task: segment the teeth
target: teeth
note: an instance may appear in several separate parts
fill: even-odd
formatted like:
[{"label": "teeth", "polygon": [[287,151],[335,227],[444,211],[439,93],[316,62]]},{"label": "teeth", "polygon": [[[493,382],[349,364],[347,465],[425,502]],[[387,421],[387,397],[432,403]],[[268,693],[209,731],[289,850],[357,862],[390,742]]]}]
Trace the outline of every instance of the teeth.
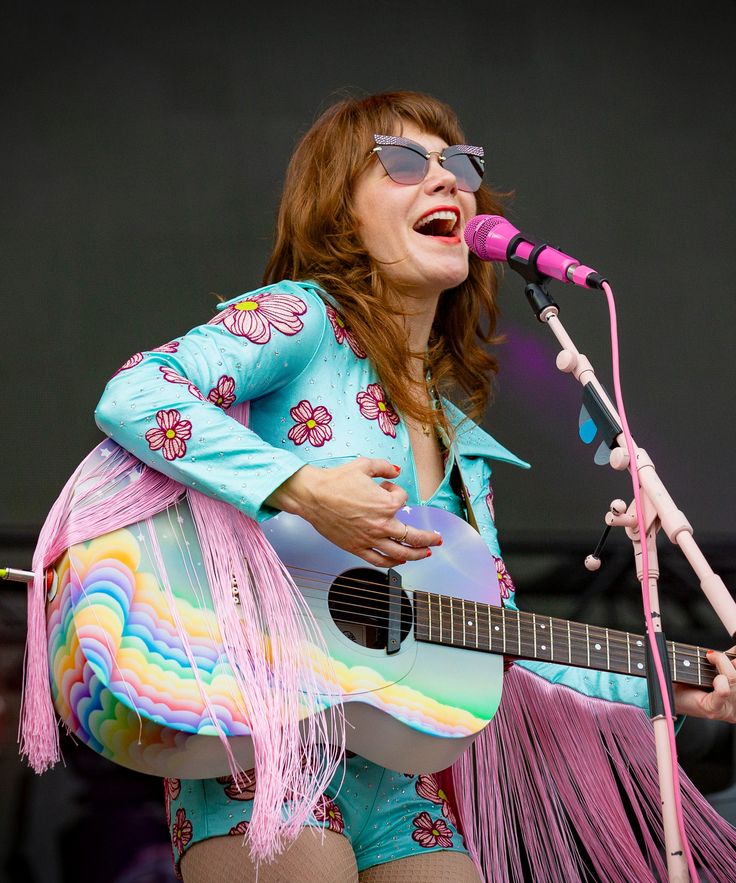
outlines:
[{"label": "teeth", "polygon": [[455,212],[447,210],[439,210],[431,213],[425,216],[415,225],[414,229],[417,230],[436,220],[440,220],[453,221],[453,227],[457,219]]}]

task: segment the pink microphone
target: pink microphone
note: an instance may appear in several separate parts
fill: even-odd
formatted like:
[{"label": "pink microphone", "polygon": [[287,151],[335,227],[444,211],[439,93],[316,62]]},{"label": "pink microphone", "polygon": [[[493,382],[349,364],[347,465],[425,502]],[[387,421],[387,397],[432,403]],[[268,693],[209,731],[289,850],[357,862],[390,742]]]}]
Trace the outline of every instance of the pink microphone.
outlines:
[{"label": "pink microphone", "polygon": [[544,243],[539,243],[524,235],[502,216],[480,215],[471,219],[465,227],[464,236],[470,251],[482,260],[506,262],[529,282],[538,282],[545,278],[552,278],[565,283],[572,283],[582,287],[600,289],[607,280],[591,267],[583,265],[574,258]]}]

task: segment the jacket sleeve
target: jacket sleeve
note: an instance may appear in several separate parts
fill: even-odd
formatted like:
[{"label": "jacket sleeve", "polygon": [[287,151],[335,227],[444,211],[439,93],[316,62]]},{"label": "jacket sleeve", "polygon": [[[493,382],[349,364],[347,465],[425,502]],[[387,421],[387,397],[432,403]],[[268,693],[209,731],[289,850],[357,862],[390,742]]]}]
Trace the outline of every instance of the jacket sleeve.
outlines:
[{"label": "jacket sleeve", "polygon": [[323,300],[308,286],[286,281],[242,296],[221,306],[214,320],[155,350],[134,354],[109,381],[95,412],[97,424],[109,436],[148,465],[186,485],[231,504],[259,521],[275,514],[263,501],[281,484],[305,464],[292,452],[271,445],[228,414],[234,406],[273,392],[292,382],[308,367],[322,342],[327,320]]}]

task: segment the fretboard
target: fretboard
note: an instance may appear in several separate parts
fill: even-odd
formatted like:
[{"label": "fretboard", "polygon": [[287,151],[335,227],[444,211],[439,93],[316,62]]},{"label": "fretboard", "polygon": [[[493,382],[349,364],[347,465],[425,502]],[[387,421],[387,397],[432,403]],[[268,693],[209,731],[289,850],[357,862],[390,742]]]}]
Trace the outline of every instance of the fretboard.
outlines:
[{"label": "fretboard", "polygon": [[[432,593],[415,591],[415,640],[498,654],[510,657],[548,661],[638,676],[646,676],[646,642],[643,636],[592,625],[583,624],[532,613],[518,611]],[[704,648],[669,641],[667,645],[672,681],[709,688],[717,671],[707,660]]]}]

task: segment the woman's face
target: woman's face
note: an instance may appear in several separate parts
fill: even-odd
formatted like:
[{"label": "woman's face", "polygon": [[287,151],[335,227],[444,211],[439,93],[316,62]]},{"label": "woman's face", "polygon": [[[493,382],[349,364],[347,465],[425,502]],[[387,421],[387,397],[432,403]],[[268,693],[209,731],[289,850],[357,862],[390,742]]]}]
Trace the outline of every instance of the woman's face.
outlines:
[{"label": "woman's face", "polygon": [[[440,165],[436,154],[432,154],[426,178],[418,184],[409,185],[396,183],[389,177],[376,156],[358,180],[353,195],[353,209],[359,222],[362,241],[370,256],[381,264],[384,274],[400,293],[416,297],[437,296],[443,291],[461,284],[468,275],[468,250],[462,235],[466,223],[475,213],[476,203],[474,194],[458,190],[456,177]],[[402,136],[418,143],[431,152],[441,152],[447,145],[440,137],[428,134],[407,121],[403,126]],[[437,211],[453,214],[455,220],[440,217],[428,224],[427,217]]]}]

